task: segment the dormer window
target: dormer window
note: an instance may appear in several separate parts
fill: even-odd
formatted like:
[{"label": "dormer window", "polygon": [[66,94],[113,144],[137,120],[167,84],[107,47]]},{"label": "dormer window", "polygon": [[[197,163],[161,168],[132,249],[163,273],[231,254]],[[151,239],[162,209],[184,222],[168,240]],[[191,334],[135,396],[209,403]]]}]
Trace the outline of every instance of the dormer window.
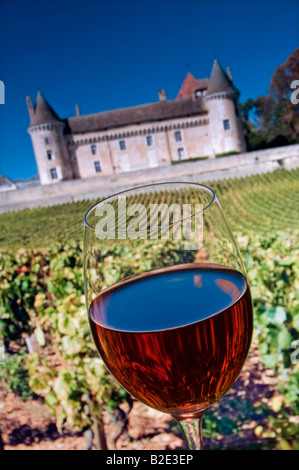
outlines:
[{"label": "dormer window", "polygon": [[195,92],[195,98],[198,98],[202,96],[206,93],[206,88],[200,88],[202,89],[197,89]]}]

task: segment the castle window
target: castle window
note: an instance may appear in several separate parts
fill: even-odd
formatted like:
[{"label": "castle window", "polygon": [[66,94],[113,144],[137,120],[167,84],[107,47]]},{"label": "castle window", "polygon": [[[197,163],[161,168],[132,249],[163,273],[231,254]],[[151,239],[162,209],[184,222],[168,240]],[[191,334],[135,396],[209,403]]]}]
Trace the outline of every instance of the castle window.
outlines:
[{"label": "castle window", "polygon": [[154,146],[153,145],[153,139],[152,135],[147,135],[146,138],[146,143],[148,147]]},{"label": "castle window", "polygon": [[175,131],[174,134],[176,143],[177,142],[181,142],[182,140],[182,138],[181,131]]},{"label": "castle window", "polygon": [[101,168],[100,162],[98,161],[94,161],[94,164],[95,172],[98,173],[102,171]]},{"label": "castle window", "polygon": [[54,160],[54,155],[52,150],[47,150],[47,157],[49,161],[52,160]]},{"label": "castle window", "polygon": [[223,126],[224,130],[230,130],[230,120],[228,119],[224,119],[223,122]]},{"label": "castle window", "polygon": [[126,150],[126,144],[125,140],[119,140],[119,147],[121,151],[122,151]]},{"label": "castle window", "polygon": [[96,144],[92,144],[90,145],[91,153],[92,155],[96,155],[97,153],[97,146]]},{"label": "castle window", "polygon": [[47,144],[50,144],[51,142],[51,141],[50,137],[45,137],[44,141],[46,145]]},{"label": "castle window", "polygon": [[206,88],[201,88],[203,89],[197,89],[195,92],[195,97],[197,98],[204,95],[206,91]]},{"label": "castle window", "polygon": [[185,149],[182,147],[178,148],[177,151],[179,160],[182,160],[185,156]]},{"label": "castle window", "polygon": [[52,168],[51,170],[50,168],[51,179],[53,180],[58,179],[57,171],[56,168]]}]

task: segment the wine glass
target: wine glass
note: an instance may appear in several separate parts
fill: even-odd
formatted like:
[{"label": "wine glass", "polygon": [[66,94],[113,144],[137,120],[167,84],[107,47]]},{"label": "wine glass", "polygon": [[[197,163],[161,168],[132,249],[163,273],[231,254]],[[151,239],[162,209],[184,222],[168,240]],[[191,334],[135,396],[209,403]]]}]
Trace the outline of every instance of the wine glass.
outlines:
[{"label": "wine glass", "polygon": [[155,409],[169,414],[178,421],[185,435],[189,449],[198,450],[203,449],[201,427],[203,413],[228,391],[236,380],[245,362],[250,346],[253,326],[251,297],[244,265],[236,242],[227,222],[217,197],[212,189],[200,184],[181,182],[168,182],[137,187],[103,199],[88,210],[84,220],[84,273],[86,302],[91,331],[97,349],[106,366],[122,387],[138,400]]}]

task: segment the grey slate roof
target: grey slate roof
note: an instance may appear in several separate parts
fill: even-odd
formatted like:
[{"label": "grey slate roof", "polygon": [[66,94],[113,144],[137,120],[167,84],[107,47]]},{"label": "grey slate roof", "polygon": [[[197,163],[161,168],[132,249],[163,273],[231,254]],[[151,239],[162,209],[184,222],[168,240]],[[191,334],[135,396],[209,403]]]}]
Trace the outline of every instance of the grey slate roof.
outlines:
[{"label": "grey slate roof", "polygon": [[72,117],[67,119],[68,129],[73,133],[79,133],[96,131],[136,124],[160,121],[201,114],[206,114],[202,100],[184,99],[177,100],[169,100],[156,102],[137,106],[107,111],[88,115],[81,115]]},{"label": "grey slate roof", "polygon": [[31,118],[29,128],[37,125],[49,123],[54,123],[61,122],[59,117],[46,100],[42,94],[38,92],[35,105],[33,109],[31,114]]},{"label": "grey slate roof", "polygon": [[217,60],[214,60],[213,66],[211,74],[208,85],[206,96],[223,92],[234,92],[239,94],[239,91],[234,87],[233,83],[229,78]]}]

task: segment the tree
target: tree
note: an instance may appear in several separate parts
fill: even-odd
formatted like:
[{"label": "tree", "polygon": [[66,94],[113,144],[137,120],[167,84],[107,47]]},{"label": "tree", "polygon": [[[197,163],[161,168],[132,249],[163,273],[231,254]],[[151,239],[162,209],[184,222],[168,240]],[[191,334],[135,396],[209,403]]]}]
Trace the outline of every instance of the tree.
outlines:
[{"label": "tree", "polygon": [[248,150],[252,150],[290,144],[299,142],[299,105],[293,104],[290,98],[293,91],[291,87],[292,82],[299,79],[299,47],[288,58],[284,64],[278,66],[275,70],[271,78],[269,89],[267,95],[258,97],[256,100],[250,99],[241,105],[241,111],[245,136]]},{"label": "tree", "polygon": [[272,76],[270,84],[270,93],[272,94],[277,105],[277,122],[282,125],[283,128],[286,127],[286,132],[291,138],[298,142],[299,128],[299,106],[292,103],[291,99],[290,99],[292,91],[291,84],[294,80],[299,80],[299,47],[288,58],[285,63],[277,67]]}]

